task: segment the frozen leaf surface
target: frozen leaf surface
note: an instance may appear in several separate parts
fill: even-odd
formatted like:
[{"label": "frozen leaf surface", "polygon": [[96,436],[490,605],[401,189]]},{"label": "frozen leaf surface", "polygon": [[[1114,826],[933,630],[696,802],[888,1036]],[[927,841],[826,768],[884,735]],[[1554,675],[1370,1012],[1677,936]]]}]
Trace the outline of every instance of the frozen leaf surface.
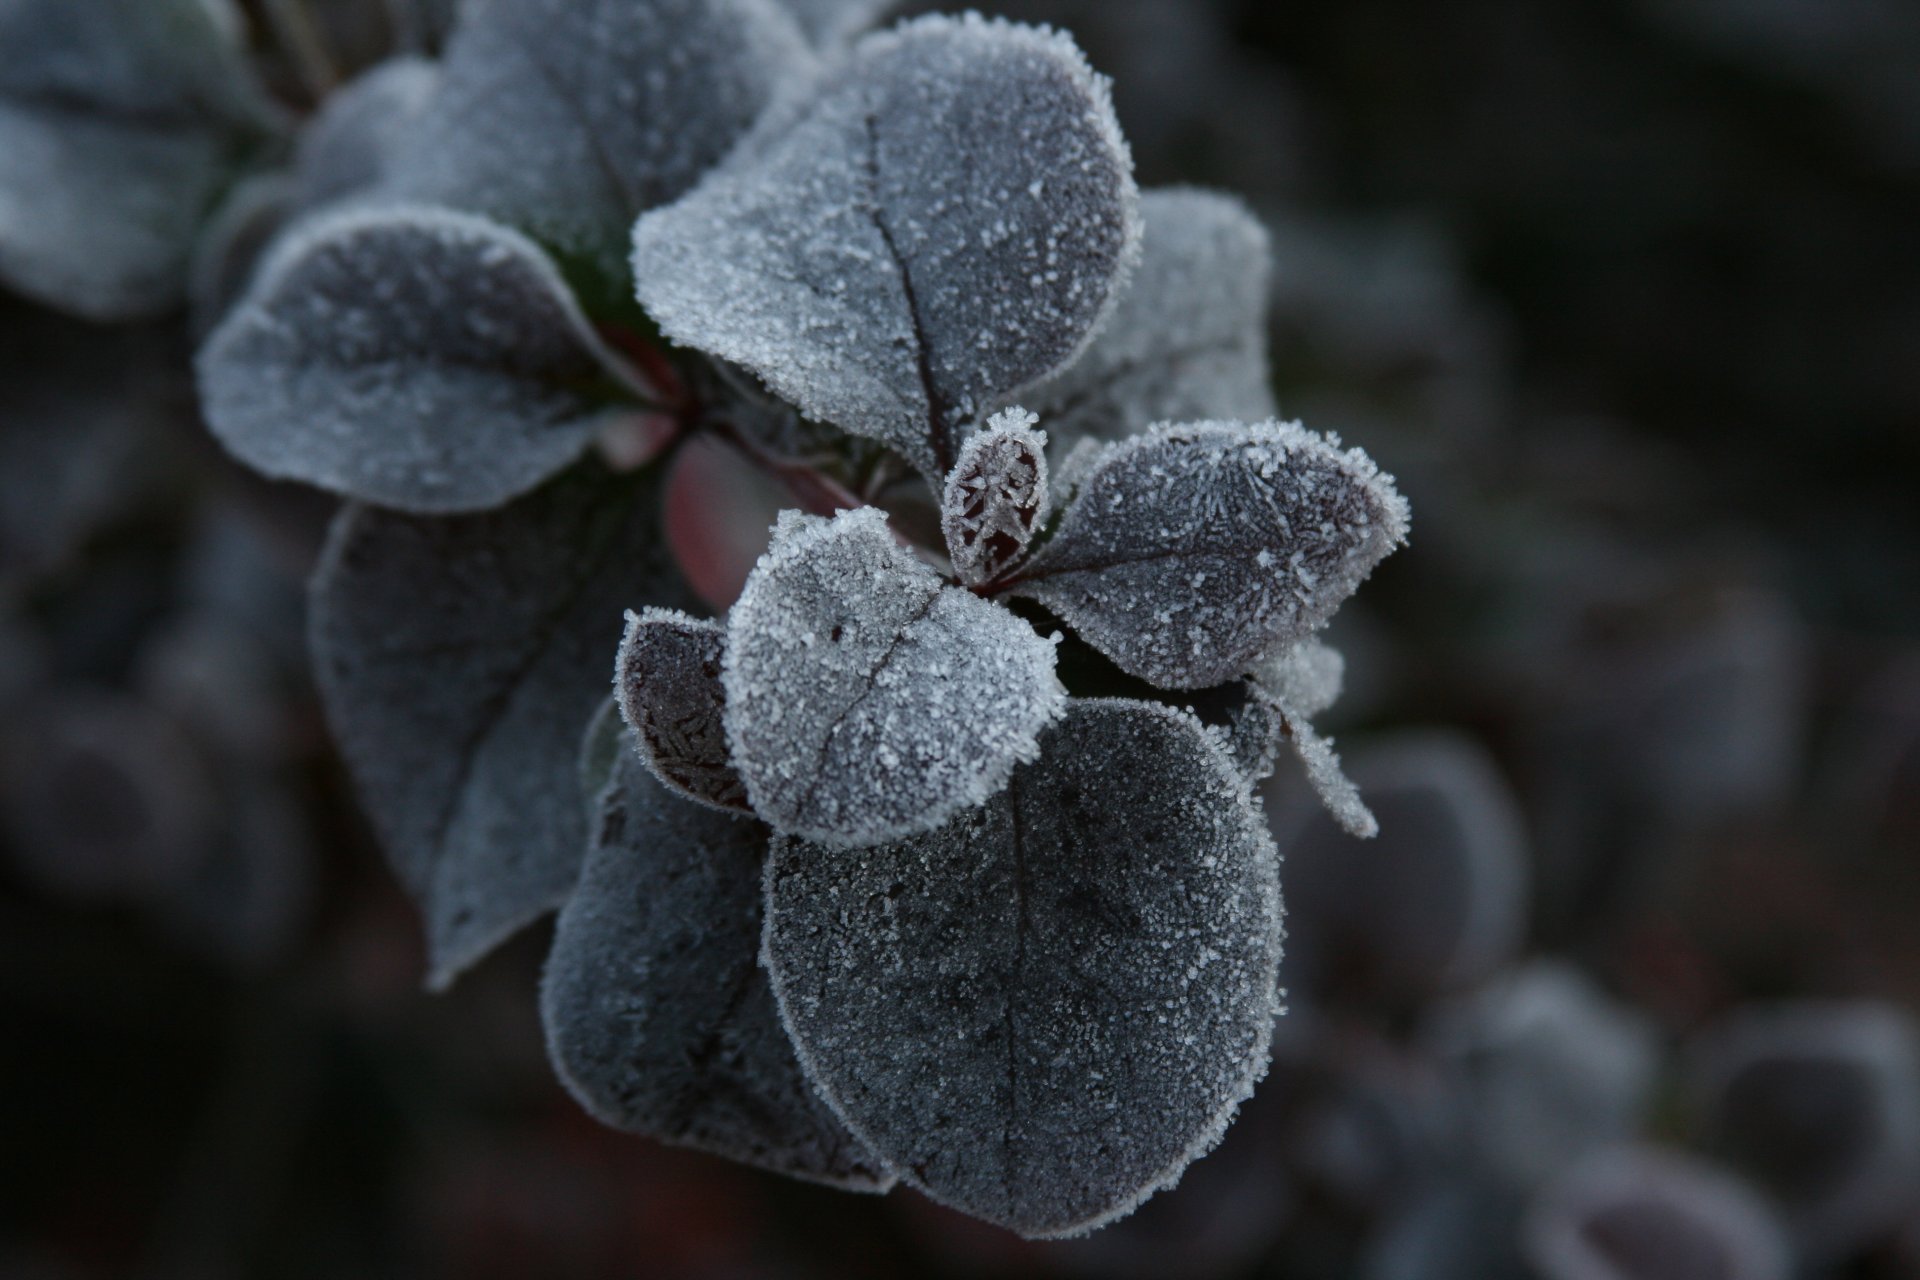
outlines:
[{"label": "frozen leaf surface", "polygon": [[577,877],[587,836],[576,774],[583,733],[607,692],[607,660],[625,609],[655,599],[675,604],[684,597],[661,545],[651,481],[583,467],[498,512],[460,518],[419,518],[368,507],[348,507],[337,522],[313,584],[310,642],[329,719],[389,857],[427,916],[431,987],[442,987],[514,931],[564,899]]},{"label": "frozen leaf surface", "polygon": [[815,45],[827,46],[846,40],[875,23],[888,11],[899,6],[899,0],[777,0],[781,7],[790,12]]},{"label": "frozen leaf surface", "polygon": [[1016,408],[993,417],[987,430],[968,439],[946,481],[942,507],[942,530],[956,574],[967,584],[985,583],[1019,558],[1044,526],[1050,512],[1045,433],[1033,430],[1038,418]]},{"label": "frozen leaf surface", "polygon": [[948,584],[893,539],[881,510],[863,507],[830,520],[783,512],[774,540],[730,614],[724,672],[728,742],[756,813],[783,831],[837,846],[871,844],[932,829],[957,810],[978,804],[1002,788],[1016,763],[1034,758],[1038,732],[1061,713],[1066,698],[1054,674],[1054,647],[1013,614]]},{"label": "frozen leaf surface", "polygon": [[1213,1145],[1267,1064],[1281,936],[1278,860],[1243,780],[1212,737],[1189,715],[1131,701],[1075,701],[1066,719],[1043,736],[1043,753],[992,800],[925,836],[854,853],[776,840],[769,864],[766,958],[785,1021],[811,1077],[848,1125],[907,1180],[944,1203],[1030,1236],[1076,1235],[1127,1213]]},{"label": "frozen leaf surface", "polygon": [[1250,674],[1256,685],[1285,704],[1302,717],[1316,717],[1332,707],[1343,690],[1346,666],[1345,658],[1339,651],[1317,639],[1309,638],[1259,661]]},{"label": "frozen leaf surface", "polygon": [[635,735],[635,747],[659,781],[683,797],[736,813],[750,813],[745,786],[729,759],[724,718],[725,696],[720,677],[726,642],[726,626],[669,610],[651,609],[630,616],[617,661],[615,683],[623,718]]},{"label": "frozen leaf surface", "polygon": [[564,1084],[590,1113],[609,1125],[796,1176],[858,1190],[885,1191],[894,1178],[840,1123],[804,1077],[777,1012],[766,976],[758,963],[762,921],[762,868],[769,834],[765,825],[682,800],[660,786],[631,749],[622,752],[598,807],[590,852],[577,889],[561,913],[541,992],[550,1056]]},{"label": "frozen leaf surface", "polygon": [[247,139],[274,126],[234,40],[238,17],[227,4],[197,0],[0,0],[0,266],[0,281],[48,305],[99,320],[133,319],[165,311],[181,301],[196,233],[218,198]]},{"label": "frozen leaf surface", "polygon": [[1130,673],[1168,688],[1203,688],[1249,671],[1262,655],[1304,639],[1326,622],[1378,562],[1405,539],[1408,517],[1404,501],[1366,455],[1287,423],[1163,425],[1107,448],[1092,464],[1054,536],[1011,581],[1069,622],[1081,636]]},{"label": "frozen leaf surface", "polygon": [[480,213],[524,231],[565,259],[584,263],[609,276],[622,275],[628,233],[639,213],[677,198],[722,157],[758,116],[784,78],[811,58],[795,22],[766,0],[497,0],[471,12],[456,31],[444,57],[442,82],[401,151],[390,188],[397,196]]},{"label": "frozen leaf surface", "polygon": [[971,16],[924,18],[865,39],[820,95],[747,163],[731,165],[681,202],[643,217],[634,230],[634,272],[640,300],[670,338],[746,367],[809,416],[888,444],[936,479],[951,469],[964,429],[1027,385],[1056,372],[1080,352],[1114,300],[1138,245],[1137,191],[1106,88],[1066,36]]},{"label": "frozen leaf surface", "polygon": [[407,133],[432,96],[440,75],[436,64],[422,57],[398,57],[371,69],[331,95],[301,135],[295,157],[296,199],[301,208],[310,209],[372,188],[390,173]]},{"label": "frozen leaf surface", "polygon": [[201,390],[209,425],[230,450],[255,469],[398,510],[438,513],[484,510],[529,490],[579,456],[603,421],[614,368],[547,256],[518,233],[474,217],[431,210],[392,209],[348,211],[321,219],[277,250],[246,299],[213,334],[199,356]]},{"label": "frozen leaf surface", "polygon": [[1271,266],[1268,233],[1239,200],[1197,190],[1171,189],[1145,192],[1140,205],[1144,231],[1141,260],[1128,289],[1088,351],[1066,371],[1027,396],[1062,446],[1086,435],[1108,439],[1134,434],[1157,422],[1215,420],[1261,421],[1275,417],[1264,331]]}]

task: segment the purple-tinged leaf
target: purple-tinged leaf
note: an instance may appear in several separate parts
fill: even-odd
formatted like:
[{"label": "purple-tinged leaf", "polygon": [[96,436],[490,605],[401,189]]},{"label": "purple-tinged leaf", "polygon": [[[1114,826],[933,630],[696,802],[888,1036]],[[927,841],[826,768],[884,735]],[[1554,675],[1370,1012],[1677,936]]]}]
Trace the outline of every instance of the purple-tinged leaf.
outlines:
[{"label": "purple-tinged leaf", "polygon": [[1047,435],[1033,429],[1039,419],[1015,408],[994,416],[986,430],[970,437],[946,479],[942,505],[942,530],[955,573],[966,584],[986,583],[1019,559],[1045,524],[1051,511],[1046,454]]},{"label": "purple-tinged leaf", "polygon": [[694,619],[684,613],[656,608],[628,615],[628,625],[616,661],[615,685],[623,720],[633,730],[635,748],[655,777],[677,795],[726,811],[751,814],[746,787],[729,759],[724,718],[725,698],[721,674],[727,632],[724,623]]},{"label": "purple-tinged leaf", "polygon": [[780,1021],[766,976],[758,963],[762,913],[762,871],[769,833],[765,825],[682,800],[657,784],[630,745],[620,753],[595,815],[592,844],[578,887],[561,913],[540,994],[550,1056],[561,1079],[586,1110],[607,1125],[850,1190],[885,1191],[895,1179],[845,1128],[810,1087]]},{"label": "purple-tinged leaf", "polygon": [[419,518],[368,507],[348,507],[337,523],[312,587],[311,644],[329,719],[392,864],[427,916],[431,987],[441,988],[513,932],[562,901],[576,880],[587,840],[576,772],[583,732],[607,691],[607,664],[624,609],[649,602],[684,603],[685,596],[662,548],[652,480],[583,466],[498,512],[460,518]]},{"label": "purple-tinged leaf", "polygon": [[579,457],[602,425],[620,373],[546,255],[520,234],[477,218],[434,210],[386,208],[325,215],[288,239],[271,257],[250,294],[211,337],[198,358],[203,403],[211,429],[241,460],[270,476],[294,479],[391,509],[434,514],[487,510],[526,492]]},{"label": "purple-tinged leaf", "polygon": [[1056,373],[1082,351],[1118,293],[1138,246],[1137,191],[1106,88],[1065,35],[967,16],[923,18],[863,40],[818,96],[781,131],[678,203],[641,218],[634,231],[634,273],[639,299],[669,338],[745,367],[808,416],[883,442],[937,481],[951,468],[966,428],[1034,382]]},{"label": "purple-tinged leaf", "polygon": [[1129,673],[1167,688],[1204,688],[1245,673],[1266,653],[1297,643],[1322,626],[1379,561],[1405,540],[1407,504],[1366,455],[1286,423],[1164,425],[1106,448],[1085,475],[1054,536],[1008,581],[1064,618],[1081,636]]},{"label": "purple-tinged leaf", "polygon": [[1215,741],[1193,717],[1150,703],[1076,700],[1063,721],[1043,735],[1043,754],[990,801],[924,836],[855,853],[776,840],[768,866],[765,956],[782,1015],[813,1081],[851,1130],[908,1181],[941,1202],[1034,1238],[1080,1234],[1126,1214],[1214,1145],[1267,1065],[1281,937],[1278,859],[1243,779]]},{"label": "purple-tinged leaf", "polygon": [[1011,612],[952,586],[894,541],[880,509],[864,507],[829,520],[787,512],[729,617],[724,677],[728,745],[756,813],[783,832],[842,847],[872,844],[923,832],[1000,791],[1016,763],[1035,758],[1037,734],[1065,708],[1052,645]]}]

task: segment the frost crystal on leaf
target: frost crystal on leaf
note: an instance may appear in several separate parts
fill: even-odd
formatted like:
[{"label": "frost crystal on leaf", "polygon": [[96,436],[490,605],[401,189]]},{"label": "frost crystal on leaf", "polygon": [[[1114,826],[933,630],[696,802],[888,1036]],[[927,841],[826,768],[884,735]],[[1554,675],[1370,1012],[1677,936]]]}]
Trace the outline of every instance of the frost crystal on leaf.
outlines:
[{"label": "frost crystal on leaf", "polygon": [[624,609],[647,599],[685,600],[661,546],[651,481],[583,468],[496,512],[462,518],[422,518],[351,506],[338,519],[314,581],[310,625],[317,677],[332,727],[390,860],[428,918],[431,987],[441,987],[526,923],[562,901],[576,880],[586,836],[575,762],[585,727],[607,690],[607,655]]},{"label": "frost crystal on leaf", "polygon": [[1284,703],[1298,715],[1311,718],[1321,715],[1337,701],[1343,689],[1346,665],[1344,656],[1337,650],[1317,639],[1311,638],[1286,647],[1258,661],[1249,673],[1254,684]]},{"label": "frost crystal on leaf", "polygon": [[681,796],[725,810],[750,813],[745,786],[728,758],[724,717],[725,697],[720,677],[726,640],[725,626],[668,610],[652,609],[628,616],[628,626],[617,658],[615,683],[622,716],[634,732],[636,749],[658,779]]},{"label": "frost crystal on leaf", "polygon": [[1089,350],[1062,374],[1027,395],[1060,447],[1087,436],[1113,439],[1137,433],[1157,422],[1215,420],[1263,421],[1275,416],[1267,356],[1266,317],[1271,266],[1268,233],[1240,201],[1224,195],[1185,188],[1144,192],[1140,206],[1144,232],[1141,260],[1124,295]]},{"label": "frost crystal on leaf", "polygon": [[229,449],[255,469],[399,510],[442,513],[488,509],[529,490],[582,454],[602,422],[617,367],[585,321],[549,259],[524,236],[478,218],[432,210],[384,209],[326,216],[279,248],[244,301],[211,336],[198,361],[208,425]]},{"label": "frost crystal on leaf", "polygon": [[1129,673],[1169,688],[1203,688],[1243,674],[1262,655],[1305,638],[1324,624],[1379,561],[1405,540],[1407,505],[1369,459],[1289,423],[1164,425],[1109,447],[1090,465],[1053,538],[1009,581],[1069,621],[1081,636]]},{"label": "frost crystal on leaf", "polygon": [[724,672],[728,742],[756,812],[782,831],[842,847],[871,844],[924,831],[999,791],[1016,762],[1034,758],[1037,733],[1060,714],[1065,696],[1054,674],[1054,648],[1014,614],[946,583],[892,538],[881,510],[864,507],[828,520],[783,512],[774,540],[730,614]]},{"label": "frost crystal on leaf", "polygon": [[950,470],[965,426],[1078,356],[1114,300],[1138,246],[1137,191],[1105,85],[1066,36],[971,16],[923,18],[864,40],[819,96],[747,162],[727,167],[679,203],[643,217],[635,228],[633,267],[640,302],[670,338],[746,367],[809,416],[887,443],[935,479]]},{"label": "frost crystal on leaf", "polygon": [[955,572],[965,584],[986,583],[1019,558],[1045,524],[1050,512],[1045,433],[1032,430],[1039,419],[1023,410],[1013,409],[994,416],[987,430],[968,439],[946,481],[942,507],[942,530]]},{"label": "frost crystal on leaf", "polygon": [[1242,778],[1197,720],[1152,703],[1079,700],[1001,795],[926,835],[854,854],[776,840],[767,869],[766,959],[785,1022],[814,1082],[854,1132],[905,1178],[938,1200],[1030,1236],[1077,1235],[1127,1213],[1213,1145],[1267,1063],[1282,931],[1277,856]]},{"label": "frost crystal on leaf", "polygon": [[541,1004],[551,1058],[563,1082],[586,1110],[607,1124],[795,1176],[856,1190],[885,1191],[895,1180],[817,1097],[795,1058],[758,959],[762,909],[762,868],[769,833],[764,825],[681,800],[659,786],[630,747],[622,751],[599,804],[592,844],[578,887],[561,913],[543,982]]}]

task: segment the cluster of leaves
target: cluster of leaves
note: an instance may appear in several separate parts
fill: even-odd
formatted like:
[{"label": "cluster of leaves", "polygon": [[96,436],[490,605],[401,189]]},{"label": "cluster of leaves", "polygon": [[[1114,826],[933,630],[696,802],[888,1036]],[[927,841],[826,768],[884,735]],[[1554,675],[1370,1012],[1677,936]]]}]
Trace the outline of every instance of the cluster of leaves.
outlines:
[{"label": "cluster of leaves", "polygon": [[[843,1186],[880,1191],[897,1181],[1029,1236],[1075,1234],[1125,1214],[1213,1144],[1265,1068],[1279,999],[1280,863],[1252,789],[1289,741],[1343,827],[1368,834],[1374,823],[1309,721],[1338,693],[1339,659],[1312,637],[1407,531],[1406,505],[1363,453],[1274,418],[1261,333],[1269,254],[1261,226],[1233,199],[1190,190],[1139,192],[1105,86],[1066,35],[977,17],[920,19],[861,36],[884,6],[867,0],[499,0],[474,7],[438,62],[393,61],[341,90],[295,137],[258,94],[211,0],[0,0],[0,33],[44,42],[36,79],[0,82],[0,162],[152,176],[104,195],[120,260],[73,236],[50,249],[13,203],[0,203],[0,275],[111,316],[166,303],[190,286],[209,332],[197,364],[208,425],[240,460],[347,498],[312,586],[311,646],[334,730],[393,863],[426,914],[433,986],[443,986],[534,917],[562,908],[542,997],[554,1065],[588,1110],[612,1124]],[[704,434],[767,466],[796,496],[725,620],[704,620],[659,531],[672,453]],[[940,545],[915,545],[885,510],[933,500]],[[184,246],[224,193],[216,235],[189,264]],[[281,169],[234,184],[260,152]],[[661,453],[615,449],[644,428]]]}]

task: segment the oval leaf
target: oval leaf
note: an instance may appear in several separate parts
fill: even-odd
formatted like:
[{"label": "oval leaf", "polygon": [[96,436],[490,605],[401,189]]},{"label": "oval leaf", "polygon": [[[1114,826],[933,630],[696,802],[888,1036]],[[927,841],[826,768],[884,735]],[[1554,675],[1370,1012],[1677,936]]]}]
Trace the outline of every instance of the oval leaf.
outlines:
[{"label": "oval leaf", "polygon": [[1075,358],[1107,312],[1138,246],[1137,191],[1106,88],[1066,36],[970,16],[924,18],[864,40],[818,98],[748,163],[730,166],[683,201],[642,218],[634,230],[634,272],[640,300],[671,339],[745,366],[807,415],[890,445],[932,477],[951,469],[964,425]]},{"label": "oval leaf", "polygon": [[419,514],[485,510],[524,493],[571,462],[590,444],[613,393],[614,367],[549,260],[525,237],[481,219],[418,208],[343,212],[317,221],[276,251],[246,301],[212,334],[198,361],[207,421],[221,441],[245,463],[271,476],[296,479],[357,499]]},{"label": "oval leaf", "polygon": [[871,844],[931,829],[959,810],[980,803],[1003,787],[1016,762],[1034,758],[1038,732],[1060,714],[1066,697],[1054,674],[1054,647],[1013,614],[949,585],[893,540],[881,510],[866,507],[828,520],[783,512],[771,545],[730,614],[724,673],[728,743],[756,813],[784,832],[840,846]]},{"label": "oval leaf", "polygon": [[1324,624],[1378,562],[1404,541],[1408,516],[1405,502],[1367,456],[1288,423],[1163,425],[1105,449],[1086,472],[1056,534],[1011,582],[1066,620],[1082,637],[1128,672],[1166,688],[1201,688],[1221,683],[1250,669],[1264,653],[1301,641]]},{"label": "oval leaf", "polygon": [[616,663],[615,684],[622,716],[633,732],[635,748],[656,777],[677,795],[735,813],[750,813],[745,785],[729,760],[724,719],[725,694],[720,678],[726,642],[726,626],[669,610],[653,609],[630,615]]},{"label": "oval leaf", "polygon": [[782,1015],[813,1081],[855,1133],[904,1177],[940,1201],[1032,1237],[1079,1234],[1127,1213],[1215,1143],[1267,1064],[1281,935],[1277,855],[1238,772],[1195,719],[1151,703],[1079,700],[1045,739],[1042,760],[1020,770],[1002,795],[929,835],[852,854],[776,840],[768,866],[766,956]]},{"label": "oval leaf", "polygon": [[846,1129],[814,1092],[797,1062],[758,959],[762,914],[761,873],[769,832],[764,825],[683,801],[660,787],[631,748],[622,752],[599,804],[592,844],[577,890],[561,911],[540,1000],[551,1058],[561,1079],[586,1110],[611,1126],[847,1189],[884,1191],[894,1178]]},{"label": "oval leaf", "polygon": [[942,530],[956,574],[967,584],[985,583],[1019,558],[1044,526],[1050,512],[1045,433],[1032,430],[1038,418],[1016,408],[992,418],[987,430],[968,440],[946,482],[942,506]]},{"label": "oval leaf", "polygon": [[449,519],[418,518],[365,507],[348,507],[337,521],[312,586],[311,641],[319,685],[335,734],[391,862],[425,913],[430,951],[429,985],[439,989],[526,923],[561,902],[576,881],[587,838],[576,773],[582,735],[607,690],[606,658],[624,609],[653,598],[682,603],[685,595],[661,547],[652,481],[586,467],[493,514]]}]

